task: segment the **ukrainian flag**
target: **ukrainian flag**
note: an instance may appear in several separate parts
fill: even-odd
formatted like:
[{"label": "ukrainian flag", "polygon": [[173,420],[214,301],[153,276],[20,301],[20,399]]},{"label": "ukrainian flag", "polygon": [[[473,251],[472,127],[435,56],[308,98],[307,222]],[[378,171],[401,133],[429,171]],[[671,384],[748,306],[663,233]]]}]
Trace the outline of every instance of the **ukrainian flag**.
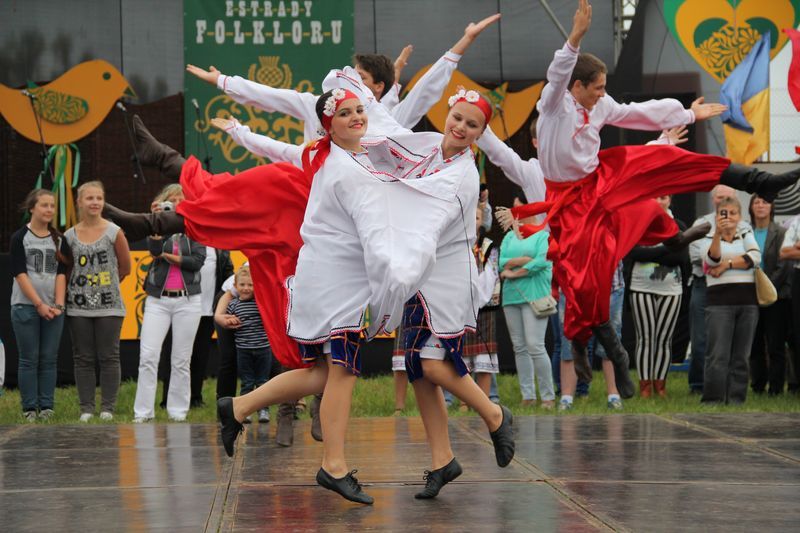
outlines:
[{"label": "ukrainian flag", "polygon": [[722,115],[727,148],[727,157],[735,163],[750,165],[769,148],[769,73],[770,35],[768,31],[754,46],[742,62],[737,65],[722,85],[720,102],[729,107]]}]

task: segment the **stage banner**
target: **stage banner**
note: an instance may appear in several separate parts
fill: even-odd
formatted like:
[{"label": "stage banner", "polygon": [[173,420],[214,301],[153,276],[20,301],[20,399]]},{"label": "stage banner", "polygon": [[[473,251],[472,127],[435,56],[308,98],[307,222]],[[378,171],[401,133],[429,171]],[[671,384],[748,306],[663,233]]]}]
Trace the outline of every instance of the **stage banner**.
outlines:
[{"label": "stage banner", "polygon": [[[353,20],[354,0],[294,0],[290,1],[236,0],[184,0],[184,62],[207,69],[212,65],[227,75],[236,75],[270,86],[320,94],[322,80],[329,70],[351,64],[354,42]],[[300,120],[276,113],[267,113],[246,105],[237,104],[216,88],[186,72],[184,86],[185,147],[187,152],[203,160],[208,150],[212,172],[238,172],[270,161],[252,154],[233,143],[227,134],[210,126],[210,118],[235,118],[254,131],[284,142],[299,144],[303,142],[303,124]],[[198,110],[192,104],[196,99]]]}]

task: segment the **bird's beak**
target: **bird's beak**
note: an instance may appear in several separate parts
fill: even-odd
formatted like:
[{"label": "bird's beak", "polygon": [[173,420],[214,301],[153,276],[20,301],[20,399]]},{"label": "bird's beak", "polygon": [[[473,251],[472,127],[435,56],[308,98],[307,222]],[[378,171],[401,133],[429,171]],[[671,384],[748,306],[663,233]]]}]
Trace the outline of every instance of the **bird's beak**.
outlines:
[{"label": "bird's beak", "polygon": [[130,85],[128,85],[124,91],[123,94],[124,95],[134,99],[138,100],[138,96]]}]

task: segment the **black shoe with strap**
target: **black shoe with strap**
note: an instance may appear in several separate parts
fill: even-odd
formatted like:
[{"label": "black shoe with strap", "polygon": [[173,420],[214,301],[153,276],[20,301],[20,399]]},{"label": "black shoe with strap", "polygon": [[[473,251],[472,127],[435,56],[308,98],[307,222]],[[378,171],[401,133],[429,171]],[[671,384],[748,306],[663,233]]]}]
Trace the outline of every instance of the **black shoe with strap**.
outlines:
[{"label": "black shoe with strap", "polygon": [[515,453],[515,443],[513,433],[513,416],[509,409],[502,405],[500,406],[503,415],[503,419],[499,427],[494,431],[490,432],[490,436],[493,443],[498,466],[503,467],[507,466],[513,458]]},{"label": "black shoe with strap", "polygon": [[415,499],[431,499],[436,497],[444,485],[457,478],[462,474],[462,468],[454,457],[448,464],[441,468],[431,471],[425,469],[423,478],[426,482],[425,489],[415,495]]},{"label": "black shoe with strap", "polygon": [[221,428],[221,438],[226,454],[231,458],[234,454],[234,448],[236,439],[243,430],[243,425],[237,421],[234,414],[232,397],[222,397],[217,402],[217,412]]},{"label": "black shoe with strap", "polygon": [[354,502],[371,505],[375,499],[362,491],[362,486],[354,476],[357,470],[353,470],[341,478],[335,478],[328,473],[321,467],[316,476],[316,480],[319,485],[329,490],[336,492],[346,499]]}]

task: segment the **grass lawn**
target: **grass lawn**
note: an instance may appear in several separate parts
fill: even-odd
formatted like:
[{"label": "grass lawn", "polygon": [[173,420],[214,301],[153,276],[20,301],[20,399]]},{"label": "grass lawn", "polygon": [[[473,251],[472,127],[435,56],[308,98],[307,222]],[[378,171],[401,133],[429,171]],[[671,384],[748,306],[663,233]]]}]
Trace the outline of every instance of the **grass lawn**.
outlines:
[{"label": "grass lawn", "polygon": [[[652,413],[663,414],[682,413],[753,412],[800,412],[800,397],[788,393],[778,397],[758,396],[749,392],[747,400],[743,405],[733,406],[701,405],[698,396],[690,395],[685,372],[671,375],[667,385],[668,396],[665,400],[654,398],[644,400],[637,397],[624,401],[624,408],[620,413]],[[573,410],[564,413],[520,406],[521,398],[516,376],[503,374],[498,377],[499,390],[502,403],[510,407],[515,414],[551,416],[567,416],[611,413],[606,406],[605,386],[602,372],[595,372],[589,397],[576,399]],[[387,375],[368,379],[359,379],[356,387],[352,413],[354,417],[390,416],[394,413],[393,378]],[[36,422],[42,424],[78,424],[79,412],[75,386],[56,389],[55,416],[47,422]],[[133,416],[133,407],[136,385],[132,380],[121,385],[114,422],[102,422],[96,415],[90,423],[131,423]],[[10,425],[23,423],[18,390],[5,390],[0,398],[0,425]],[[188,423],[214,423],[216,419],[214,403],[216,380],[210,379],[205,382],[204,391],[205,407],[189,410]],[[410,385],[403,416],[419,416]],[[156,422],[168,422],[166,410],[156,407]],[[451,416],[476,416],[475,413],[451,409]],[[156,398],[160,401],[161,391],[160,387]],[[274,406],[272,416],[276,416]]]}]

